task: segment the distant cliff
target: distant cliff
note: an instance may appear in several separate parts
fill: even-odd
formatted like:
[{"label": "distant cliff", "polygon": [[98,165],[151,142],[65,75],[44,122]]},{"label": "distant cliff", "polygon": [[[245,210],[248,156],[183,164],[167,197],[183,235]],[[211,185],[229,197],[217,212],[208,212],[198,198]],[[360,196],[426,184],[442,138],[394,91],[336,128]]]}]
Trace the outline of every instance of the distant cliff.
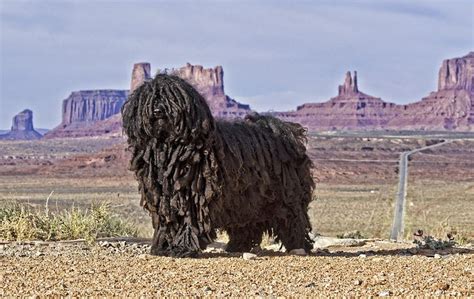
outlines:
[{"label": "distant cliff", "polygon": [[63,100],[62,109],[62,120],[61,124],[49,132],[44,135],[48,138],[61,137],[98,135],[108,133],[107,130],[100,132],[87,132],[87,130],[82,130],[87,126],[99,121],[105,120],[110,117],[119,113],[121,108],[126,100],[128,94],[128,90],[85,90],[72,92],[69,97]]},{"label": "distant cliff", "polygon": [[385,102],[379,98],[364,93],[359,90],[358,83],[357,72],[354,72],[354,76],[348,71],[345,77],[344,83],[338,87],[338,95],[326,102],[320,103],[307,103],[297,107],[297,111],[285,112],[275,112],[276,116],[286,120],[300,123],[311,130],[325,130],[348,129],[354,129],[368,127],[382,127],[387,124],[386,111],[394,107],[395,104]]},{"label": "distant cliff", "polygon": [[[159,71],[162,73],[178,76],[193,86],[206,100],[214,117],[227,118],[235,118],[242,117],[251,111],[249,105],[242,104],[236,101],[225,94],[224,87],[224,72],[222,66],[217,66],[213,68],[205,68],[200,65],[192,65],[188,62],[185,66],[180,68],[166,69]],[[138,63],[134,65],[132,72],[131,91],[135,90],[139,86],[144,82],[151,79],[150,74],[150,63]]]},{"label": "distant cliff", "polygon": [[33,122],[33,113],[30,109],[26,109],[13,117],[11,131],[5,134],[0,135],[0,139],[4,140],[8,139],[9,140],[33,140],[42,138],[42,135],[34,129]]},{"label": "distant cliff", "polygon": [[[328,130],[474,130],[474,51],[465,56],[443,61],[439,73],[438,90],[431,93],[420,101],[404,105],[399,105],[384,101],[380,98],[366,94],[360,90],[357,72],[346,74],[343,84],[338,87],[338,95],[322,103],[308,103],[298,106],[296,111],[272,112],[273,115],[285,120],[300,123],[311,131]],[[45,135],[47,137],[74,137],[121,133],[121,118],[119,112],[128,94],[128,90],[95,90],[73,92],[63,103],[63,120],[59,126]],[[241,104],[224,93],[224,72],[222,67],[206,68],[200,65],[193,65],[188,63],[184,67],[160,70],[160,72],[179,76],[194,86],[207,101],[214,116],[220,118],[240,118],[251,112],[249,105]],[[151,64],[144,62],[133,65],[130,86],[131,92],[144,82],[151,79]]]},{"label": "distant cliff", "polygon": [[70,96],[63,101],[62,114],[62,124],[67,125],[76,122],[91,122],[103,120],[115,114],[119,113],[128,95],[128,91],[124,90],[88,90],[84,91],[80,91],[72,92]]},{"label": "distant cliff", "polygon": [[472,93],[474,92],[474,52],[470,52],[469,54],[463,57],[459,58],[448,59],[444,60],[440,69],[439,74],[438,87],[438,91],[455,89],[468,91]]},{"label": "distant cliff", "polygon": [[220,118],[240,118],[251,112],[250,106],[248,105],[239,103],[225,94],[224,87],[224,72],[222,66],[217,66],[213,68],[207,68],[207,69],[200,65],[192,65],[187,62],[186,66],[177,69],[165,70],[163,72],[177,76],[183,79],[192,85],[206,100],[214,116]]},{"label": "distant cliff", "polygon": [[285,120],[301,123],[311,131],[326,130],[461,130],[465,131],[474,130],[474,51],[463,57],[445,60],[440,68],[439,75],[438,90],[431,93],[420,101],[410,104],[402,105],[386,102],[379,98],[368,95],[359,90],[356,71],[353,78],[350,72],[347,73],[343,84],[338,87],[338,95],[323,103],[309,103],[298,106],[296,111],[282,112],[275,112],[274,115]]},{"label": "distant cliff", "polygon": [[[108,134],[121,134],[121,122],[120,111],[129,93],[127,90],[88,90],[72,92],[70,96],[63,101],[61,124],[46,134],[45,138],[93,136]],[[214,116],[222,118],[241,118],[251,111],[249,106],[239,103],[225,94],[223,79],[224,72],[221,66],[207,69],[199,65],[188,64],[180,68],[163,70],[163,72],[181,77],[195,87],[198,92],[206,99]],[[149,63],[144,62],[134,64],[131,77],[130,92],[132,92],[144,82],[151,79],[151,67]]]},{"label": "distant cliff", "polygon": [[130,92],[132,92],[142,84],[146,81],[150,80],[152,78],[151,75],[151,67],[150,63],[142,62],[143,63],[138,63],[134,64],[132,71],[131,83],[130,88]]}]

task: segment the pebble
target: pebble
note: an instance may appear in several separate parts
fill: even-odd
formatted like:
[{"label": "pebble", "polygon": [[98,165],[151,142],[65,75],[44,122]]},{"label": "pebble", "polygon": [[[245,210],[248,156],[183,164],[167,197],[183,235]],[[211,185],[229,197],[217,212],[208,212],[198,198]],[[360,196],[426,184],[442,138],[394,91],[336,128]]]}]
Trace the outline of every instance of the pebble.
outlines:
[{"label": "pebble", "polygon": [[275,251],[276,252],[283,251],[282,245],[280,244],[272,244],[270,245],[269,245],[265,247],[264,248],[264,249],[269,250]]},{"label": "pebble", "polygon": [[359,257],[361,258],[365,258],[368,256],[365,254],[359,254]]},{"label": "pebble", "polygon": [[316,248],[338,247],[344,247],[361,246],[365,244],[366,244],[367,240],[361,239],[344,239],[329,237],[317,236],[319,237],[315,237],[313,247]]},{"label": "pebble", "polygon": [[447,291],[450,287],[451,286],[447,283],[440,282],[435,284],[434,284],[433,288],[437,290]]},{"label": "pebble", "polygon": [[439,254],[435,254],[434,257],[436,259],[440,259],[443,257]]},{"label": "pebble", "polygon": [[382,291],[378,293],[378,296],[382,297],[386,297],[391,295],[391,292],[389,291]]},{"label": "pebble", "polygon": [[243,256],[242,256],[244,260],[255,260],[257,257],[257,255],[249,252],[247,252],[243,253]]}]

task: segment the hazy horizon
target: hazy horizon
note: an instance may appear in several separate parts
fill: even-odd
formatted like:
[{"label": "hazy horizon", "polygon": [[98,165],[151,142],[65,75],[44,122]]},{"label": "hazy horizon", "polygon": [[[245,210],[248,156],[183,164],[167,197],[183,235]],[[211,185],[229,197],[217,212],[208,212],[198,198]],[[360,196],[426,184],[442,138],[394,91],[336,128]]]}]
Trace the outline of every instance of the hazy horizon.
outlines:
[{"label": "hazy horizon", "polygon": [[0,1],[0,129],[8,129],[15,114],[27,108],[34,112],[34,126],[38,128],[53,128],[61,122],[61,102],[73,91],[88,89],[128,89],[133,62],[150,61],[152,69],[180,67],[188,62],[206,67],[223,66],[226,94],[258,111],[279,110],[291,110],[306,102],[322,102],[337,94],[337,85],[342,83],[346,71],[358,70],[359,90],[387,101],[401,104],[417,101],[437,89],[438,70],[443,59],[463,56],[474,49],[474,3],[466,0],[448,1],[419,1],[414,4],[410,1],[338,1],[336,5],[330,1],[302,2],[223,2],[207,1],[196,4],[192,2],[108,1],[85,2],[77,1]]}]

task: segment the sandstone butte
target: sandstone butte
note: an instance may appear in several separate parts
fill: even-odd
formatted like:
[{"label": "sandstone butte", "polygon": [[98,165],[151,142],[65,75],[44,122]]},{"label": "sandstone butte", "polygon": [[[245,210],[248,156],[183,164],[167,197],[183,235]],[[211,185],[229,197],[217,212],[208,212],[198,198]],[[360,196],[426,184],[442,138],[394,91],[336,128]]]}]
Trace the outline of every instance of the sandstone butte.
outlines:
[{"label": "sandstone butte", "polygon": [[[121,132],[121,123],[120,110],[130,91],[125,90],[94,90],[92,91],[80,91],[72,92],[70,96],[63,101],[62,118],[61,124],[44,136],[47,138],[93,136]],[[241,118],[251,111],[249,106],[239,103],[225,94],[223,79],[224,73],[221,66],[207,69],[199,65],[192,65],[188,63],[185,67],[174,69],[166,69],[161,72],[181,77],[195,87],[207,100],[214,116],[226,118]],[[141,83],[151,79],[151,67],[149,63],[138,63],[133,66],[130,89],[132,93]]]},{"label": "sandstone butte", "polygon": [[[288,121],[299,122],[310,131],[333,130],[440,130],[474,131],[474,52],[470,52],[467,56],[444,60],[439,72],[438,89],[417,102],[404,105],[386,102],[379,98],[359,91],[357,73],[347,73],[343,84],[339,86],[337,96],[321,103],[308,103],[298,106],[295,111],[271,112],[275,116]],[[121,127],[120,109],[129,94],[129,90],[91,90],[72,92],[70,96],[62,102],[62,123],[44,136],[48,138],[61,137],[95,136],[105,134],[120,133]],[[214,116],[220,118],[240,118],[251,112],[249,105],[241,104],[224,93],[224,72],[221,66],[207,69],[199,65],[192,65],[188,63],[184,67],[162,70],[158,72],[176,75],[187,81],[197,89],[206,99]],[[138,63],[133,66],[130,90],[131,92],[144,82],[151,79],[151,67],[149,63]]]},{"label": "sandstone butte", "polygon": [[308,103],[297,107],[296,111],[284,112],[275,112],[274,115],[285,120],[302,123],[309,131],[328,130],[445,130],[474,131],[474,51],[461,58],[448,59],[443,62],[439,72],[438,90],[431,93],[420,101],[410,104],[402,105],[386,102],[379,98],[365,94],[359,90],[357,80],[357,72],[352,76],[348,71],[343,85],[339,86],[338,95],[323,103]]},{"label": "sandstone butte", "polygon": [[8,133],[0,135],[0,140],[33,140],[42,138],[42,135],[34,129],[33,124],[33,113],[30,109],[26,109],[13,117],[11,130]]}]

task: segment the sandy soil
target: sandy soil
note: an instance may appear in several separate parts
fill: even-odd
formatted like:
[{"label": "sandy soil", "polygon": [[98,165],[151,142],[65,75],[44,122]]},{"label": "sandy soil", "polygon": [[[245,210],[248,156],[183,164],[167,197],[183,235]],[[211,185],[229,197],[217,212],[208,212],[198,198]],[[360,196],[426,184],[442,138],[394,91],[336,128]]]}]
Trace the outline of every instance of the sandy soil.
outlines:
[{"label": "sandy soil", "polygon": [[55,243],[47,245],[28,245],[8,244],[0,245],[0,296],[58,295],[63,296],[154,296],[158,295],[191,296],[322,296],[330,295],[375,296],[427,295],[472,296],[474,292],[474,255],[472,250],[461,249],[438,253],[413,250],[412,245],[383,242],[370,242],[360,247],[334,248],[330,250],[320,250],[309,256],[295,256],[266,250],[259,253],[255,260],[244,260],[241,254],[229,254],[218,252],[203,253],[199,259],[177,259],[147,255],[148,245],[121,242],[89,246],[83,244],[65,245]]}]

